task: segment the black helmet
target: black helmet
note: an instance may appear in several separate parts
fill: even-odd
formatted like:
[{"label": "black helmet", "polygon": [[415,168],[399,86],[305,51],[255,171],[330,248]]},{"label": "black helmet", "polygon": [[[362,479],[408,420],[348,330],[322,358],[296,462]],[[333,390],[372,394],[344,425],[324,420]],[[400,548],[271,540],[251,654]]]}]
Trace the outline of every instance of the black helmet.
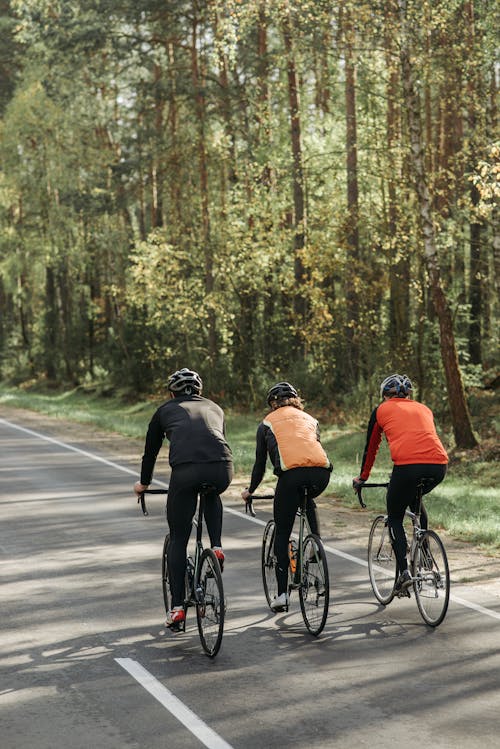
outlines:
[{"label": "black helmet", "polygon": [[186,394],[184,395],[200,394],[202,390],[203,384],[201,379],[198,373],[187,368],[183,368],[170,375],[167,385],[169,390],[170,391],[175,394]]},{"label": "black helmet", "polygon": [[394,374],[385,378],[381,384],[380,389],[380,395],[382,399],[386,395],[388,395],[403,398],[407,397],[412,389],[412,384],[407,375]]},{"label": "black helmet", "polygon": [[282,398],[289,398],[298,397],[298,394],[296,390],[290,383],[286,382],[280,382],[269,389],[267,396],[267,402],[270,406],[272,402]]}]

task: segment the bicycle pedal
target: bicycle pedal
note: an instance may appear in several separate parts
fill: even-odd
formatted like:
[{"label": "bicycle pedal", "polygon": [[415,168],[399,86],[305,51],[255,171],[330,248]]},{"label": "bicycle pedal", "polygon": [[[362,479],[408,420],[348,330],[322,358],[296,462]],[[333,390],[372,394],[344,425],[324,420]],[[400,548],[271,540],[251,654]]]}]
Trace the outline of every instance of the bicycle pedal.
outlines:
[{"label": "bicycle pedal", "polygon": [[403,598],[408,597],[406,598],[411,598],[410,590],[407,588],[405,589],[400,591],[396,594],[398,598]]},{"label": "bicycle pedal", "polygon": [[167,625],[166,624],[166,628],[170,630],[173,634],[184,633],[185,631],[185,622],[182,622],[178,623],[174,623]]}]

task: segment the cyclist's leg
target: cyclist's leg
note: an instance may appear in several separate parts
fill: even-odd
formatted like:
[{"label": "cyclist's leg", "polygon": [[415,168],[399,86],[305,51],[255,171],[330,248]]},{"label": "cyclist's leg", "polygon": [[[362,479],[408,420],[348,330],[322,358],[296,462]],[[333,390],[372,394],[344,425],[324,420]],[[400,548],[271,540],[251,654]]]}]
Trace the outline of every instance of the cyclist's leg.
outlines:
[{"label": "cyclist's leg", "polygon": [[407,549],[406,535],[404,531],[403,522],[406,509],[410,502],[410,498],[415,496],[417,480],[408,470],[414,466],[394,466],[391,476],[387,492],[387,506],[388,524],[390,531],[392,543],[396,558],[399,574],[407,570],[408,566],[406,555]]},{"label": "cyclist's leg", "polygon": [[201,478],[200,483],[206,483],[214,486],[217,491],[209,494],[205,495],[205,501],[204,516],[210,541],[212,547],[222,547],[221,539],[223,515],[223,509],[220,494],[226,490],[232,479],[232,464],[228,462],[218,462],[216,463],[210,463],[198,466],[198,473]]},{"label": "cyclist's leg", "polygon": [[288,580],[288,567],[289,563],[288,548],[289,539],[293,528],[295,517],[300,501],[300,477],[295,474],[300,469],[292,469],[283,473],[278,480],[275,491],[273,511],[276,530],[274,545],[274,550],[277,562],[276,573],[278,596],[287,592]]},{"label": "cyclist's leg", "polygon": [[[415,472],[419,479],[423,478],[427,479],[424,486],[423,495],[431,492],[445,477],[447,469],[447,465],[435,464],[419,464],[414,466]],[[422,501],[420,512],[420,527],[425,530],[428,529],[428,514]],[[410,503],[410,508],[414,513],[416,510],[417,500],[416,495]]]},{"label": "cyclist's leg", "polygon": [[170,541],[168,549],[168,557],[167,561],[171,588],[172,607],[181,606],[184,601],[186,554],[189,537],[191,532],[193,516],[196,509],[197,497],[197,488],[191,484],[190,469],[190,463],[172,469],[169,485],[166,511],[170,534]]},{"label": "cyclist's leg", "polygon": [[331,473],[330,469],[319,467],[310,467],[302,469],[305,481],[302,483],[308,487],[308,499],[306,509],[307,519],[310,527],[311,533],[321,536],[320,531],[319,519],[316,504],[313,498],[320,495],[327,488],[330,478]]}]

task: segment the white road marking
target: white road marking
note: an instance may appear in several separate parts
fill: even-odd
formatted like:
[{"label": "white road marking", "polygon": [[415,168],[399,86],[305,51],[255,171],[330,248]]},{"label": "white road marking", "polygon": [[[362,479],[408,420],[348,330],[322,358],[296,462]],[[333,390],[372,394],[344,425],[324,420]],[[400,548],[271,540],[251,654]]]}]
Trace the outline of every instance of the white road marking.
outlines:
[{"label": "white road marking", "polygon": [[138,662],[129,658],[115,658],[116,662],[124,669],[145,689],[156,699],[178,720],[209,749],[233,749],[229,744],[210,728],[192,711],[186,706]]},{"label": "white road marking", "polygon": [[[15,424],[4,419],[0,419],[0,423],[23,432],[32,436],[42,439],[58,446],[75,452],[91,459],[98,461],[123,472],[136,476],[137,472],[84,450],[60,441],[48,436]],[[480,605],[466,600],[451,593],[449,599],[458,604],[476,611],[492,618],[500,620],[500,613],[486,608]],[[326,545],[325,550],[334,555],[338,556],[358,565],[367,567],[367,562],[359,558]],[[224,509],[225,511],[262,526],[266,525],[266,522],[258,518],[253,517],[226,505]],[[163,487],[168,488],[168,484],[155,480],[155,484]]]}]

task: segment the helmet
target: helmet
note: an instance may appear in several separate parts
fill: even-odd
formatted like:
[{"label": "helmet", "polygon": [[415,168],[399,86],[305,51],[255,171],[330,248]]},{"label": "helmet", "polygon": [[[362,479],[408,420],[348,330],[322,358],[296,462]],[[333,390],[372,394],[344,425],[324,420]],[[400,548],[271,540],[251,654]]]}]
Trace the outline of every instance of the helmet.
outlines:
[{"label": "helmet", "polygon": [[175,394],[184,394],[188,395],[201,393],[203,385],[202,381],[198,373],[187,368],[183,368],[170,375],[167,385],[169,390],[170,391]]},{"label": "helmet", "polygon": [[407,375],[394,374],[385,378],[381,384],[380,389],[380,395],[382,399],[386,395],[394,396],[404,398],[408,395],[412,389],[412,384]]},{"label": "helmet", "polygon": [[286,382],[280,382],[269,389],[267,396],[267,402],[270,406],[272,402],[277,400],[281,398],[287,398],[298,397],[298,394],[296,390],[290,383]]}]

